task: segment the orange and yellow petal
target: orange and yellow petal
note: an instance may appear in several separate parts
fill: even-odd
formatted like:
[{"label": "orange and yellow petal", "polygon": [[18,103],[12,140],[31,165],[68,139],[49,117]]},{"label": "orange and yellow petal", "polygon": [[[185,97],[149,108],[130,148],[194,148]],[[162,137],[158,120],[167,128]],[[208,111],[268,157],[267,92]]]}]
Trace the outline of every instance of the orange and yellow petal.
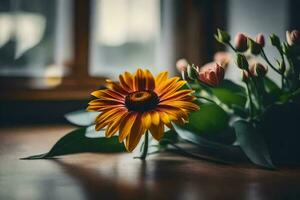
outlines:
[{"label": "orange and yellow petal", "polygon": [[108,137],[108,138],[113,136],[119,129],[120,123],[124,116],[124,114],[121,115],[121,113],[118,117],[109,123],[105,132],[106,137]]},{"label": "orange and yellow petal", "polygon": [[149,114],[151,115],[151,120],[152,124],[157,125],[155,126],[159,125],[160,121],[160,117],[158,112],[157,111],[153,111]]},{"label": "orange and yellow petal", "polygon": [[151,119],[151,114],[148,112],[144,112],[142,115],[142,121],[143,125],[146,129],[150,129],[148,128],[150,127],[152,122]]},{"label": "orange and yellow petal", "polygon": [[146,78],[146,90],[150,90],[151,91],[155,89],[155,80],[152,74],[149,70],[145,70],[144,73],[144,74]]},{"label": "orange and yellow petal", "polygon": [[146,90],[146,76],[144,74],[143,70],[139,69],[138,69],[134,77],[134,85],[135,91],[142,91]]},{"label": "orange and yellow petal", "polygon": [[124,115],[126,113],[126,109],[122,108],[116,108],[109,110],[105,111],[98,115],[95,121],[96,123],[96,129],[97,131],[104,127],[110,122],[120,115]]},{"label": "orange and yellow petal", "polygon": [[107,89],[103,90],[98,90],[91,93],[92,96],[99,98],[105,98],[112,99],[110,98],[114,99],[114,98],[122,100],[125,98],[125,95],[124,95],[113,90],[110,90]]},{"label": "orange and yellow petal", "polygon": [[169,105],[171,106],[180,108],[185,109],[189,111],[195,111],[199,110],[199,106],[196,104],[191,102],[181,101],[172,101],[171,103],[165,102],[160,103],[160,105]]},{"label": "orange and yellow petal", "polygon": [[141,121],[142,115],[140,114],[138,114],[132,127],[131,132],[126,138],[125,142],[125,146],[128,152],[129,150],[129,152],[133,151],[139,142],[142,136],[145,132],[145,128],[143,126]]},{"label": "orange and yellow petal", "polygon": [[157,124],[159,125],[155,125],[153,124],[150,128],[150,132],[154,139],[159,140],[160,140],[163,135],[164,131],[164,124],[162,123]]},{"label": "orange and yellow petal", "polygon": [[119,76],[120,85],[129,93],[134,92],[133,83],[132,75],[130,73],[126,72],[124,74]]},{"label": "orange and yellow petal", "polygon": [[129,112],[122,120],[120,124],[119,131],[119,140],[120,142],[124,140],[130,133],[131,131],[132,133],[132,127],[135,122],[135,121],[137,117],[138,113],[133,112]]},{"label": "orange and yellow petal", "polygon": [[[156,89],[156,91],[159,97],[161,98],[164,94],[169,92],[170,91],[175,87],[177,86],[178,87],[177,85],[182,85],[180,84],[178,84],[179,78],[180,77],[175,77],[171,78],[167,80],[159,86]],[[183,86],[179,86],[181,87]]]},{"label": "orange and yellow petal", "polygon": [[191,102],[195,100],[195,97],[189,95],[193,93],[193,91],[191,90],[180,90],[168,95],[164,95],[164,96],[160,98],[160,102],[163,102],[168,100],[171,101],[179,100],[184,99],[184,100],[188,98],[191,98],[190,102]]},{"label": "orange and yellow petal", "polygon": [[106,79],[106,84],[107,88],[123,95],[128,95],[128,91],[125,90],[119,83],[113,82],[114,81],[108,79],[107,81]]},{"label": "orange and yellow petal", "polygon": [[155,79],[156,86],[159,86],[161,84],[166,80],[167,80],[168,76],[168,72],[167,71],[159,73]]}]

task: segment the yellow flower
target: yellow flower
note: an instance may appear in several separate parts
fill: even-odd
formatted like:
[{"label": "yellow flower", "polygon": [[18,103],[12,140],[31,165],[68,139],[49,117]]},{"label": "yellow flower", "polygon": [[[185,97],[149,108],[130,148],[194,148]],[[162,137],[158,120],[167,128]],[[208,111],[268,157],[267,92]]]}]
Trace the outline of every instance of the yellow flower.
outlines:
[{"label": "yellow flower", "polygon": [[171,128],[171,122],[183,124],[188,120],[188,112],[195,111],[200,108],[192,102],[196,99],[190,95],[193,91],[185,89],[179,90],[186,82],[176,77],[168,78],[168,72],[163,72],[154,78],[150,71],[138,69],[134,75],[127,72],[119,76],[119,82],[114,82],[107,79],[107,89],[94,91],[92,95],[97,98],[89,103],[87,110],[101,112],[95,120],[97,131],[107,126],[105,133],[106,137],[110,137],[119,131],[119,142],[125,141],[125,146],[128,151],[132,151],[137,145],[145,131],[149,130],[153,137],[158,140],[163,136],[164,130],[164,124]]}]

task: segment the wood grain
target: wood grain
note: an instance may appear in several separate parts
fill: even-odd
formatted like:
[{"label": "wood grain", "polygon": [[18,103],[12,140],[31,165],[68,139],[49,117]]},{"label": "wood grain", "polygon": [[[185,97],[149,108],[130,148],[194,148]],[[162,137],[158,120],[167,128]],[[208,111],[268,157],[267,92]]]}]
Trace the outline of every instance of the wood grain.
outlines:
[{"label": "wood grain", "polygon": [[282,168],[276,171],[268,171],[256,168],[251,165],[228,166],[184,157],[169,153],[149,156],[146,162],[133,159],[133,155],[128,153],[116,154],[94,154],[88,153],[66,156],[50,160],[19,160],[19,158],[40,153],[47,151],[56,140],[74,127],[67,126],[52,126],[45,126],[4,128],[0,128],[0,199],[7,200],[20,199],[24,200],[49,199],[53,200],[66,199],[76,200],[91,199],[170,199],[174,200],[213,199],[255,199],[259,200],[270,199],[300,199],[300,169],[292,168]]}]

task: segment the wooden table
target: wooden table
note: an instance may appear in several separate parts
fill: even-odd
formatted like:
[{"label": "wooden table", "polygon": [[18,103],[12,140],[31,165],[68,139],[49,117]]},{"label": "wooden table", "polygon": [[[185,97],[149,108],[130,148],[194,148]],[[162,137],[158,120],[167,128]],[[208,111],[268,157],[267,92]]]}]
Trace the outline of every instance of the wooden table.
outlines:
[{"label": "wooden table", "polygon": [[125,153],[121,154],[94,154],[88,153],[66,156],[51,160],[18,160],[22,157],[46,152],[57,139],[74,127],[68,126],[47,126],[0,128],[0,200],[12,200],[16,199],[27,200],[47,199],[52,200],[102,199],[106,200],[115,199],[170,199],[174,200],[179,199],[187,200],[200,199],[218,199],[233,200],[237,199],[258,200],[269,199],[273,200],[280,199],[288,200],[295,199],[300,199],[300,169],[294,169],[282,168],[277,171],[268,171],[256,168],[250,165],[240,166],[232,166],[217,164],[180,156],[170,153],[165,153],[149,156],[147,161],[143,162],[132,158],[132,154]]}]

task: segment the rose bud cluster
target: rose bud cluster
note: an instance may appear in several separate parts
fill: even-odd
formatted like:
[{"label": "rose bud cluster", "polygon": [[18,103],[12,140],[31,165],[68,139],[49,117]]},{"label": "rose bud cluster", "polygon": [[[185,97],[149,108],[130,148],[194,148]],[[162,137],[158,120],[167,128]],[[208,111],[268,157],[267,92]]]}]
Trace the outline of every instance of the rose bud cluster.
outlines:
[{"label": "rose bud cluster", "polygon": [[300,46],[300,31],[296,30],[292,30],[294,31],[289,32],[291,31],[286,31],[286,37],[287,43],[291,46],[295,45],[296,46]]},{"label": "rose bud cluster", "polygon": [[209,63],[205,65],[200,69],[198,79],[202,82],[208,85],[213,86],[218,86],[220,83],[224,78],[225,72],[224,68],[220,65],[216,63]]},{"label": "rose bud cluster", "polygon": [[235,49],[239,52],[244,52],[248,49],[250,49],[250,52],[254,55],[258,55],[261,51],[262,49],[265,45],[265,40],[263,34],[259,33],[256,37],[255,41],[248,37],[243,33],[238,33],[235,38]]}]

